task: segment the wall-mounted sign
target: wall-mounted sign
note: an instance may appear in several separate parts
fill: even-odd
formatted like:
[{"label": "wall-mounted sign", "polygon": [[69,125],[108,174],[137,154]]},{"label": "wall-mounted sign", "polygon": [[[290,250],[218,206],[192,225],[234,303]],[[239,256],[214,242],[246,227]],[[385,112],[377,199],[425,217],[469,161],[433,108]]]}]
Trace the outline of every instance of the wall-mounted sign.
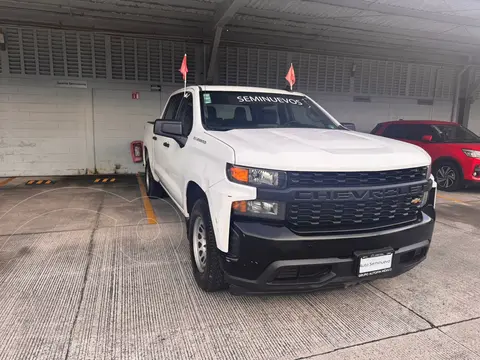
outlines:
[{"label": "wall-mounted sign", "polygon": [[132,99],[134,100],[138,100],[139,98],[139,92],[133,91],[132,94]]},{"label": "wall-mounted sign", "polygon": [[154,92],[160,92],[161,90],[161,85],[151,85],[151,91]]},{"label": "wall-mounted sign", "polygon": [[87,87],[87,81],[73,80],[59,80],[56,82],[56,86],[58,87],[73,88],[81,88],[86,89]]}]

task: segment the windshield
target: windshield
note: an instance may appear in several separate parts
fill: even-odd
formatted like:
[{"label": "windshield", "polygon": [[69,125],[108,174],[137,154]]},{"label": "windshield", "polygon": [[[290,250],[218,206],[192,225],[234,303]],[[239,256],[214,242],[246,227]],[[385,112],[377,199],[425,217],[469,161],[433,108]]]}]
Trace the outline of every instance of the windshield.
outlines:
[{"label": "windshield", "polygon": [[266,93],[242,92],[231,92],[215,91],[213,92],[201,92],[201,99],[203,111],[203,119],[204,125],[207,129],[225,131],[234,129],[289,128],[310,128],[333,129],[344,129],[339,123],[331,119],[317,106],[305,97],[290,95]]},{"label": "windshield", "polygon": [[480,137],[475,134],[469,130],[461,126],[455,125],[433,125],[443,142],[452,143],[480,143]]}]

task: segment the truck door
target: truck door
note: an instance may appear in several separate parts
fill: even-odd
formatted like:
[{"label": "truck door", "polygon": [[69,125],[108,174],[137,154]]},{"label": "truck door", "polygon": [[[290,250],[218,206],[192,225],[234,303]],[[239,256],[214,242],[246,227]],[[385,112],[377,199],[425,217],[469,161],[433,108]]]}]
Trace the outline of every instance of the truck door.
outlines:
[{"label": "truck door", "polygon": [[[160,181],[166,188],[167,192],[171,193],[171,180],[167,173],[168,165],[168,145],[171,139],[157,135],[153,135],[153,163],[154,165],[152,171],[159,177]],[[168,102],[164,113],[161,120],[175,120],[177,113],[183,97],[183,93],[182,93],[171,96]]]},{"label": "truck door", "polygon": [[[172,181],[171,196],[175,202],[181,206],[183,203],[183,198],[185,186],[185,176],[184,172],[186,168],[187,158],[187,154],[190,143],[187,141],[186,146],[182,147],[174,140],[169,138],[170,145],[168,149],[168,174]],[[183,126],[183,135],[188,138],[193,126],[193,106],[194,94],[191,92],[187,92],[182,101],[176,116],[176,120],[181,121]]]}]

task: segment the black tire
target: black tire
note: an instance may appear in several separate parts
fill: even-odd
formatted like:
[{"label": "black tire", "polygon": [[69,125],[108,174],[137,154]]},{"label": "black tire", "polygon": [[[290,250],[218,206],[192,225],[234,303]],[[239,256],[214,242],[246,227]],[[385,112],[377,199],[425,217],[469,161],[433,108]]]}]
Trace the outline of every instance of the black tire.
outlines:
[{"label": "black tire", "polygon": [[460,189],[464,188],[464,182],[463,175],[459,168],[454,162],[448,161],[443,161],[434,165],[433,171],[434,177],[438,185],[438,189],[443,191],[450,192],[456,191]]},{"label": "black tire", "polygon": [[[207,292],[213,292],[225,289],[226,285],[223,271],[220,265],[220,256],[217,247],[208,205],[206,199],[202,198],[197,200],[193,207],[188,224],[189,225],[188,234],[188,238],[190,246],[190,251],[192,268],[195,280],[198,286],[203,290]],[[203,271],[200,270],[195,258],[194,241],[198,243],[199,239],[195,238],[195,228],[198,220],[204,225],[202,233],[205,235],[206,245],[206,259]]]},{"label": "black tire", "polygon": [[149,164],[148,159],[147,160],[145,170],[145,183],[147,195],[150,198],[160,198],[165,197],[166,193],[161,184],[156,181],[153,177]]}]

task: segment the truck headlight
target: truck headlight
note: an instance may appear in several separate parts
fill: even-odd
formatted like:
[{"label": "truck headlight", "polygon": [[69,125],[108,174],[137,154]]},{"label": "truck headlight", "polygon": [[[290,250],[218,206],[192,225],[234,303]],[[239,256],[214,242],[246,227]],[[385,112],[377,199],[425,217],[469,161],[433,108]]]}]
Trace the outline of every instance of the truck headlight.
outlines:
[{"label": "truck headlight", "polygon": [[426,177],[427,180],[431,180],[430,179],[432,172],[432,166],[431,164],[427,166]]},{"label": "truck headlight", "polygon": [[260,187],[270,187],[281,188],[285,186],[286,180],[286,173],[282,171],[269,170],[263,169],[244,167],[227,164],[227,176],[230,181],[242,184],[255,186]]},{"label": "truck headlight", "polygon": [[462,150],[467,157],[474,158],[480,158],[480,151],[473,150],[467,149],[462,149]]},{"label": "truck headlight", "polygon": [[271,201],[251,200],[246,201],[236,201],[232,203],[232,208],[235,214],[240,215],[260,217],[274,219],[279,219],[284,218],[285,208],[284,204],[279,202]]}]

